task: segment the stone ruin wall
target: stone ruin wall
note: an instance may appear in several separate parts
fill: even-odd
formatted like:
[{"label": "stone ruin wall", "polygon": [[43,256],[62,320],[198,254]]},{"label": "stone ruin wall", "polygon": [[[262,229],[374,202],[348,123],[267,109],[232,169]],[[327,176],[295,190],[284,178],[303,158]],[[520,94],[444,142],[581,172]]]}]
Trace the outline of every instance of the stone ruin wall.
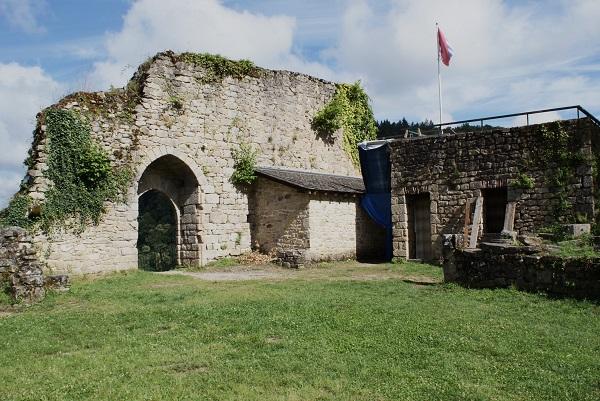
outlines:
[{"label": "stone ruin wall", "polygon": [[[141,101],[129,115],[123,102],[105,106],[112,93],[75,94],[64,99],[55,106],[82,111],[91,118],[92,136],[110,154],[114,165],[129,163],[134,166],[136,177],[126,195],[125,204],[107,204],[107,212],[98,226],[90,226],[80,235],[63,232],[48,237],[38,236],[35,240],[41,248],[40,254],[51,270],[78,273],[91,273],[135,268],[137,264],[138,183],[146,167],[155,160],[166,155],[172,155],[184,162],[195,175],[199,183],[197,204],[185,219],[190,233],[197,227],[197,235],[187,238],[189,253],[196,255],[201,263],[230,255],[237,255],[250,249],[250,229],[248,221],[248,199],[246,194],[236,189],[229,181],[233,168],[232,150],[244,142],[259,150],[258,165],[309,169],[343,175],[358,175],[357,171],[341,147],[341,130],[336,133],[332,142],[320,140],[311,128],[312,117],[331,99],[336,90],[333,83],[293,72],[262,70],[258,77],[246,76],[240,79],[228,77],[214,83],[203,83],[206,71],[201,67],[179,61],[168,52],[156,56],[141,76]],[[49,185],[42,174],[47,167],[45,126],[40,121],[33,146],[33,167],[28,173],[31,178],[30,196],[41,201]],[[88,97],[85,102],[77,100],[82,96]],[[104,112],[92,112],[96,106]],[[180,104],[175,108],[174,99]]]},{"label": "stone ruin wall", "polygon": [[38,250],[31,235],[27,230],[17,227],[0,228],[0,291],[7,292],[15,302],[22,302],[26,304],[37,302],[44,298],[48,290],[53,291],[65,291],[69,289],[69,281],[68,276],[61,275],[49,276],[44,274],[38,255]]},{"label": "stone ruin wall", "polygon": [[[547,145],[539,134],[542,124],[499,130],[403,139],[391,142],[392,190],[393,251],[395,257],[408,258],[408,232],[406,195],[425,193],[430,193],[431,242],[434,259],[440,259],[443,234],[463,233],[466,202],[479,196],[483,188],[507,187],[508,201],[516,201],[515,230],[519,232],[533,232],[553,221],[551,206],[557,202],[557,194],[547,181],[545,167],[537,161],[539,153]],[[573,190],[568,199],[576,211],[583,214],[592,222],[594,214],[594,184],[592,164],[588,162],[578,167],[571,186]],[[591,160],[591,139],[600,135],[598,128],[585,119],[560,122],[565,131],[581,138],[581,152]],[[526,173],[534,179],[534,187],[530,189],[520,189],[510,186],[520,173]]]}]

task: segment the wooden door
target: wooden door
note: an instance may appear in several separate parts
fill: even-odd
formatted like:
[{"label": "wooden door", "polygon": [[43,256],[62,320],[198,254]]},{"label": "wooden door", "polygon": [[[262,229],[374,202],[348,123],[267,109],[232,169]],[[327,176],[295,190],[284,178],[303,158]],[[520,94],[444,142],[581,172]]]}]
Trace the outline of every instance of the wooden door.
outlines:
[{"label": "wooden door", "polygon": [[430,205],[431,205],[429,193],[424,193],[420,194],[407,196],[408,227],[409,259],[416,259],[427,260],[431,259],[431,232]]}]

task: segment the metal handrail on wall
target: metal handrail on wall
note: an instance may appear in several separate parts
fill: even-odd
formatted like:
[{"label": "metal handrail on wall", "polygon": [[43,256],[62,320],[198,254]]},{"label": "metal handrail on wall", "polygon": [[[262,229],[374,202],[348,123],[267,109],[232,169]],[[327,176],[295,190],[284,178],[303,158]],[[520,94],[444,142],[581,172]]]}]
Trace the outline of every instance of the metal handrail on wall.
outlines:
[{"label": "metal handrail on wall", "polygon": [[[479,118],[463,120],[439,124],[432,124],[436,129],[428,131],[422,133],[422,135],[429,135],[442,132],[443,134],[443,127],[448,126],[462,124],[466,124],[474,122],[479,122],[482,130],[484,129],[484,121],[507,118],[511,117],[526,116],[526,125],[529,126],[529,117],[530,115],[556,111],[573,110],[577,110],[577,119],[581,118],[581,113],[600,128],[600,120],[598,119],[580,105],[575,105],[573,106],[569,106],[554,108],[530,111],[525,112],[508,114]],[[380,139],[387,139],[398,138],[398,136],[392,136],[388,137],[378,138]]]},{"label": "metal handrail on wall", "polygon": [[484,126],[483,121],[513,117],[522,116],[526,116],[526,125],[529,125],[529,116],[533,114],[537,114],[556,111],[570,110],[577,109],[577,118],[580,119],[580,113],[582,113],[600,127],[600,120],[599,120],[581,106],[576,104],[575,106],[567,106],[563,107],[546,109],[517,113],[493,116],[489,117],[480,118],[465,120],[458,121],[432,125],[435,127],[441,127],[449,125],[453,125],[462,124],[473,122],[480,122],[482,128]]}]

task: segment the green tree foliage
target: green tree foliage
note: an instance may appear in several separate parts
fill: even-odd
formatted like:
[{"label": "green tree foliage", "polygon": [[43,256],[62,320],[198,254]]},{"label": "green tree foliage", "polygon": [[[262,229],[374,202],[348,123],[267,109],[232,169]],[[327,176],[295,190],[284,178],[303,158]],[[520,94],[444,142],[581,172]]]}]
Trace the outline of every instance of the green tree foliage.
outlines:
[{"label": "green tree foliage", "polygon": [[157,191],[151,190],[140,197],[138,224],[138,239],[137,246],[139,254],[139,267],[144,270],[157,271],[163,271],[168,270],[176,266],[177,262],[176,231],[176,214],[173,206],[168,197]]},{"label": "green tree foliage", "polygon": [[[403,137],[406,130],[416,132],[420,129],[422,133],[434,133],[438,132],[432,120],[425,120],[421,122],[408,122],[405,117],[396,122],[391,122],[387,119],[377,122],[377,138],[399,137]],[[452,131],[456,133],[463,132],[470,132],[495,129],[502,127],[485,124],[481,128],[481,125],[472,125],[468,123],[465,123],[461,125],[452,127]],[[449,127],[442,127],[446,129]]]}]

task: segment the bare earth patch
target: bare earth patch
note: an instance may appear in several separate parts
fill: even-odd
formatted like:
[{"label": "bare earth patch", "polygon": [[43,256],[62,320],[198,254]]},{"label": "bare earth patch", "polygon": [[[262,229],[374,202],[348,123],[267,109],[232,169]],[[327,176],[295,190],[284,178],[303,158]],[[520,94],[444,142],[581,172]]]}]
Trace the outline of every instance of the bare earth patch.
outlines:
[{"label": "bare earth patch", "polygon": [[284,274],[278,272],[263,270],[250,270],[228,271],[193,272],[189,272],[176,270],[163,272],[159,274],[174,275],[184,275],[207,281],[241,281],[263,279],[273,279],[284,278]]},{"label": "bare earth patch", "polygon": [[246,265],[210,268],[205,271],[197,271],[175,270],[159,273],[169,275],[184,275],[210,282],[260,280],[282,280],[293,279],[316,280],[342,280],[365,281],[396,279],[419,285],[433,285],[443,282],[440,275],[424,275],[404,270],[402,265],[392,267],[388,264],[371,264],[348,261],[346,262],[335,262],[319,264],[299,269],[290,269],[271,264],[259,265]]}]

